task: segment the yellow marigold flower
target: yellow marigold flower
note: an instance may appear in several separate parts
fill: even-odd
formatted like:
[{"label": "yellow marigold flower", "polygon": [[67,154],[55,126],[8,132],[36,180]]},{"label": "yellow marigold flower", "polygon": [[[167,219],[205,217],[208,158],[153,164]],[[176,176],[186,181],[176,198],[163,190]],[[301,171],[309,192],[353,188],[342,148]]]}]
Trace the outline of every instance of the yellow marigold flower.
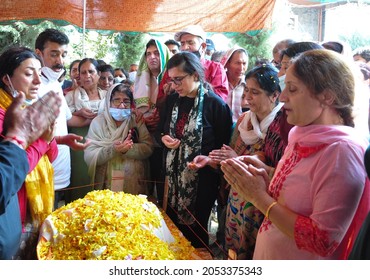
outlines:
[{"label": "yellow marigold flower", "polygon": [[[39,259],[77,260],[90,259],[124,260],[129,259],[163,260],[180,259],[192,259],[195,250],[166,216],[166,223],[162,221],[164,216],[155,205],[147,200],[145,196],[128,194],[123,192],[113,192],[109,190],[97,190],[89,193],[82,199],[76,200],[54,211],[46,220],[41,228],[40,239],[37,249]],[[172,236],[166,239],[164,238],[166,225],[167,224]]]}]

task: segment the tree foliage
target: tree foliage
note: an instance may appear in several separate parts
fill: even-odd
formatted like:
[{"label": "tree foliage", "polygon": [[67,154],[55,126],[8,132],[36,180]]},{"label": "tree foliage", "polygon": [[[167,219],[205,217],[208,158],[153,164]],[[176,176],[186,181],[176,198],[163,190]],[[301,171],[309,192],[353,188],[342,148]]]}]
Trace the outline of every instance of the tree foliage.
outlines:
[{"label": "tree foliage", "polygon": [[145,34],[139,33],[116,33],[114,38],[114,42],[116,46],[115,51],[115,58],[114,64],[118,67],[122,67],[127,70],[132,63],[138,63],[140,59],[146,44],[145,38]]},{"label": "tree foliage", "polygon": [[[111,63],[110,58],[108,62],[107,59],[114,48],[113,43],[114,37],[113,39],[113,34],[103,35],[99,33],[90,31],[85,34],[85,40],[82,39],[82,33],[80,39],[77,44],[72,42],[72,47],[74,50],[78,50],[79,58],[90,57],[96,59],[100,59],[104,61],[109,64]],[[82,46],[82,41],[84,41],[84,46]]]},{"label": "tree foliage", "polygon": [[15,22],[9,25],[0,26],[0,54],[9,47],[17,45],[25,46],[34,49],[35,41],[37,37],[40,32],[47,28],[53,28],[60,29],[64,31],[68,34],[69,33],[68,28],[64,27],[58,26],[49,21],[44,21],[36,25],[28,25],[22,22]]},{"label": "tree foliage", "polygon": [[341,40],[349,44],[352,50],[354,50],[358,48],[358,47],[369,46],[370,46],[370,38],[363,36],[364,35],[358,32],[354,32],[349,36],[340,36],[340,40]]},{"label": "tree foliage", "polygon": [[249,62],[248,69],[252,69],[255,64],[256,60],[261,59],[269,59],[271,56],[271,48],[268,41],[272,32],[268,30],[263,30],[253,36],[251,36],[246,33],[240,33],[231,39],[234,44],[244,48],[247,50],[249,57]]}]

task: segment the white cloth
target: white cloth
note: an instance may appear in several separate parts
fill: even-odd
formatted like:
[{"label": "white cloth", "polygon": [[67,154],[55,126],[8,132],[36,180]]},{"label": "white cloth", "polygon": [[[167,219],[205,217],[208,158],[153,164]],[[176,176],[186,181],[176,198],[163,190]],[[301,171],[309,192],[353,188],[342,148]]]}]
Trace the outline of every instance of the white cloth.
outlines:
[{"label": "white cloth", "polygon": [[[53,91],[58,93],[62,100],[62,104],[60,109],[60,113],[56,121],[55,132],[55,136],[63,136],[68,134],[67,121],[73,117],[64,97],[62,89],[60,83],[56,80],[48,79],[45,72],[41,77],[42,82],[38,93],[38,97],[40,98],[52,90]],[[71,165],[70,154],[70,150],[68,146],[64,145],[58,145],[58,155],[52,164],[54,171],[54,189],[56,190],[61,189],[67,187],[70,183]]]},{"label": "white cloth", "polygon": [[232,86],[230,82],[229,83],[229,93],[227,99],[227,103],[232,111],[233,122],[236,123],[239,118],[242,114],[242,109],[241,105],[243,92],[244,92],[246,85],[244,75],[242,79],[240,79],[239,84],[234,87]]},{"label": "white cloth", "polygon": [[[283,103],[279,103],[259,124],[256,114],[251,111],[246,112],[246,115],[238,127],[239,132],[242,139],[245,144],[250,145],[256,143],[260,139],[264,139],[266,135],[269,126],[274,119],[276,114],[281,108],[283,105]],[[250,119],[252,123],[253,130],[248,130],[247,127]]]},{"label": "white cloth", "polygon": [[135,81],[136,77],[137,71],[132,71],[134,72],[129,72],[129,78],[131,81]]},{"label": "white cloth", "polygon": [[76,89],[67,93],[65,97],[66,100],[70,110],[73,113],[83,108],[85,108],[89,109],[93,112],[97,113],[99,111],[100,105],[103,101],[105,97],[106,93],[106,91],[99,88],[98,87],[98,92],[100,99],[98,100],[90,100],[88,95],[86,91],[81,87],[77,87]]}]

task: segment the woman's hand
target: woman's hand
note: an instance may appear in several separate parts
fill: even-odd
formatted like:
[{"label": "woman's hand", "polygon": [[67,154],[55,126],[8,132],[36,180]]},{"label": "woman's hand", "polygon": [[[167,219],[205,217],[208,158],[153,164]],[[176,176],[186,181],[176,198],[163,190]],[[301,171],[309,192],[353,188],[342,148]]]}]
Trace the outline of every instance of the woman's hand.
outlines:
[{"label": "woman's hand", "polygon": [[181,142],[179,139],[173,138],[169,135],[164,135],[161,140],[162,140],[163,143],[167,148],[172,149],[177,149],[179,146]]},{"label": "woman's hand", "polygon": [[139,123],[144,121],[144,114],[142,112],[135,108],[136,109],[131,109],[133,115],[134,114],[136,117],[136,123]]},{"label": "woman's hand", "polygon": [[81,108],[81,109],[75,112],[74,114],[78,116],[82,117],[86,119],[94,119],[97,115],[97,113],[95,113],[89,109],[87,108]]},{"label": "woman's hand", "polygon": [[75,79],[72,79],[72,88],[71,86],[72,90],[74,90],[79,87],[80,84],[79,77]]},{"label": "woman's hand", "polygon": [[17,138],[23,145],[19,144],[24,148],[26,147],[40,137],[55,121],[59,114],[62,101],[56,92],[51,92],[46,94],[36,102],[29,106],[23,108],[23,104],[25,100],[25,94],[22,92],[18,92],[18,96],[14,98],[13,103],[10,105],[5,114],[3,126],[3,133],[6,138],[12,139]]},{"label": "woman's hand", "polygon": [[125,140],[123,141],[115,141],[113,145],[114,145],[114,147],[115,151],[121,153],[125,154],[128,150],[132,149],[134,144],[132,140],[131,132],[130,130]]},{"label": "woman's hand", "polygon": [[248,165],[253,165],[255,168],[260,169],[264,169],[268,175],[269,174],[275,169],[272,167],[267,165],[258,158],[258,156],[254,155],[252,156],[239,156],[238,159]]},{"label": "woman's hand", "polygon": [[52,122],[54,123],[51,123],[47,130],[42,134],[40,138],[44,140],[49,143],[50,143],[54,136],[55,126],[56,122]]},{"label": "woman's hand", "polygon": [[121,141],[115,141],[113,144],[113,146],[116,152],[119,153],[125,154],[129,150],[133,148],[134,147],[134,143],[131,138],[131,134],[129,132],[129,134],[123,142]]},{"label": "woman's hand", "polygon": [[76,151],[83,150],[90,144],[90,140],[86,139],[86,140],[84,143],[80,141],[84,140],[82,136],[71,133],[63,136],[59,136],[55,137],[57,144],[62,144],[67,145],[72,149]]},{"label": "woman's hand", "polygon": [[209,156],[212,160],[214,162],[218,164],[222,161],[230,158],[234,158],[238,156],[236,152],[229,146],[227,145],[222,145],[224,146],[220,149],[211,151],[209,154]]},{"label": "woman's hand", "polygon": [[264,169],[258,169],[251,165],[247,165],[239,158],[233,158],[221,162],[221,169],[227,182],[231,185],[234,190],[241,194],[244,199],[253,203],[257,200],[258,201],[262,196],[266,196],[268,185],[268,175]]},{"label": "woman's hand", "polygon": [[167,83],[163,85],[163,91],[165,95],[169,95],[171,93],[172,83]]},{"label": "woman's hand", "polygon": [[196,156],[192,162],[187,163],[188,168],[192,170],[197,170],[201,168],[205,167],[205,166],[210,164],[211,160],[208,156],[202,155],[198,155],[200,156]]},{"label": "woman's hand", "polygon": [[143,118],[147,128],[150,133],[154,133],[155,132],[157,127],[160,120],[159,112],[157,108],[155,108],[152,113],[146,116],[145,113],[143,117]]}]

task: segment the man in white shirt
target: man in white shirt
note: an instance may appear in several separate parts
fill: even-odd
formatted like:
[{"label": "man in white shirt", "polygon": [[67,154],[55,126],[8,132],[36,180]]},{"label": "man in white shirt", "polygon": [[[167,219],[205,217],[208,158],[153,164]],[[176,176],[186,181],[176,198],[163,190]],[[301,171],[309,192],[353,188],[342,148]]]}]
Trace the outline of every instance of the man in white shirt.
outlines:
[{"label": "man in white shirt", "polygon": [[[69,126],[79,127],[85,125],[85,120],[79,117],[72,115],[67,104],[63,94],[62,88],[58,80],[63,72],[69,41],[68,37],[62,32],[55,29],[47,29],[40,33],[35,42],[35,52],[42,58],[44,66],[42,67],[41,84],[38,94],[40,98],[51,90],[58,93],[62,100],[62,104],[59,115],[56,122],[55,134],[55,138],[58,144],[58,155],[56,159],[52,164],[54,169],[54,189],[59,190],[67,187],[70,183],[71,168],[70,153],[69,147],[75,150],[83,150],[88,144],[88,142],[82,143],[83,137],[75,134],[68,134],[67,122]],[[58,203],[61,198],[61,192],[55,192],[55,208],[58,208]]]}]

